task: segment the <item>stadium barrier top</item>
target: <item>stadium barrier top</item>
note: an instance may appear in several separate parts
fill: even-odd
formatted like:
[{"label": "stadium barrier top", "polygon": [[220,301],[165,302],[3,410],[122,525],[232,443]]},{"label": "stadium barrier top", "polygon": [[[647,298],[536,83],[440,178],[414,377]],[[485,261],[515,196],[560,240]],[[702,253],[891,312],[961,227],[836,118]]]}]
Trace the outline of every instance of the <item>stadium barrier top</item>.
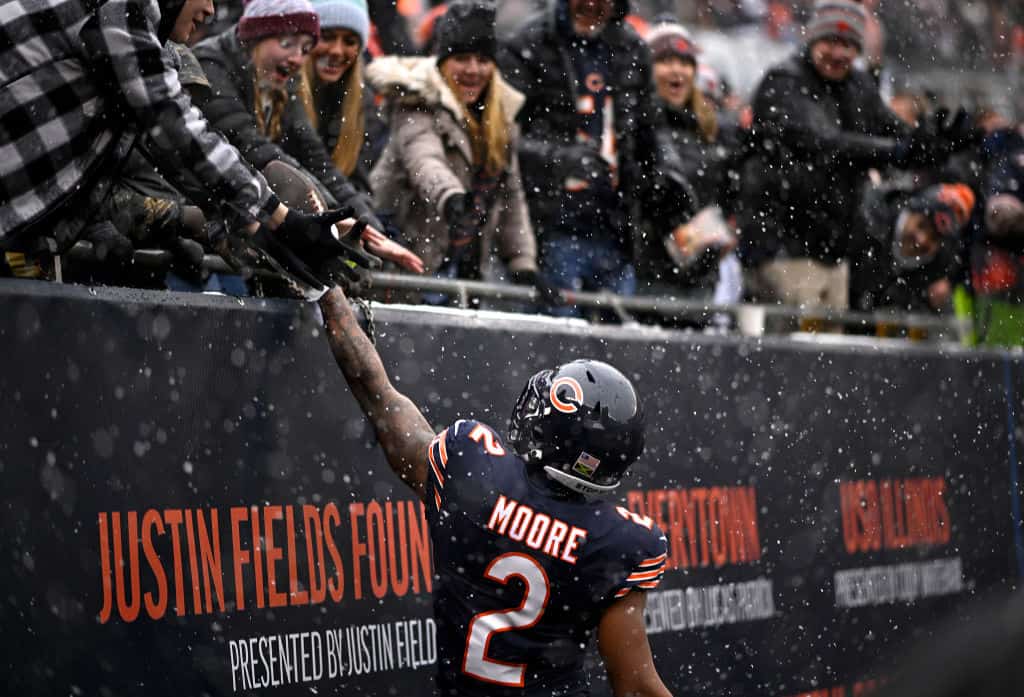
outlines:
[{"label": "stadium barrier top", "polygon": [[[949,315],[936,315],[885,310],[870,312],[838,311],[825,308],[741,303],[733,305],[720,305],[696,299],[660,296],[621,296],[606,292],[561,291],[564,302],[585,309],[610,311],[624,324],[634,323],[637,315],[658,317],[665,321],[685,321],[717,327],[728,326],[743,336],[790,334],[803,331],[819,332],[837,329],[882,339],[905,339],[943,344],[964,343],[970,330],[969,322]],[[474,298],[524,303],[535,302],[539,299],[536,289],[521,285],[417,276],[386,272],[376,272],[371,275],[373,290],[438,293],[449,295],[458,308],[471,308]],[[174,258],[171,252],[158,249],[142,249],[135,252],[134,263],[151,268],[169,268]],[[202,267],[210,272],[231,274],[235,272],[220,256],[207,254]],[[79,242],[68,254],[70,259],[85,260],[92,258],[91,243]],[[272,272],[258,271],[260,276],[273,276]]]}]

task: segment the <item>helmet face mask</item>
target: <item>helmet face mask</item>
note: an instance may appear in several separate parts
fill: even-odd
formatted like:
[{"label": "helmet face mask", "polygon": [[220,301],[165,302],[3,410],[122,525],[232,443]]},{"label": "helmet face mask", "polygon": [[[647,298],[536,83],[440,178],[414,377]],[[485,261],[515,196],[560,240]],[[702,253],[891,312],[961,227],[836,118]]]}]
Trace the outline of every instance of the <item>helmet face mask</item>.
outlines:
[{"label": "helmet face mask", "polygon": [[602,494],[616,488],[629,467],[642,453],[644,442],[644,418],[636,392],[629,380],[612,366],[598,361],[578,360],[551,370],[543,370],[531,377],[513,408],[508,440],[531,469],[542,469],[550,479],[571,490],[586,494]]}]

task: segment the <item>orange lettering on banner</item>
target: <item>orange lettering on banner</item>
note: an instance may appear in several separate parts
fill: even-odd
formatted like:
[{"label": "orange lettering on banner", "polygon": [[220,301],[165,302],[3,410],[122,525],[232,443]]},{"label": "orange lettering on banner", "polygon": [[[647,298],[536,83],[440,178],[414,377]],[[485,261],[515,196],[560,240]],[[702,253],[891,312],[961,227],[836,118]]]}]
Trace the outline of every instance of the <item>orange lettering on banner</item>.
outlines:
[{"label": "orange lettering on banner", "polygon": [[224,612],[224,599],[222,562],[217,510],[213,508],[210,512],[210,524],[208,528],[203,510],[196,510],[195,514],[200,548],[200,564],[202,569],[203,581],[205,592],[205,612],[210,614],[213,610],[213,595],[211,591],[211,584],[217,600],[217,604],[220,612]]},{"label": "orange lettering on banner", "polygon": [[866,697],[878,689],[877,688],[884,684],[883,680],[870,679],[854,683],[850,686],[846,685],[837,685],[825,688],[816,689],[812,691],[797,693],[789,697]]},{"label": "orange lettering on banner", "polygon": [[101,573],[102,603],[98,618],[101,623],[106,623],[110,618],[112,610],[112,582],[110,556],[108,521],[107,514],[100,512],[98,519],[100,546],[100,561]]},{"label": "orange lettering on banner", "polygon": [[341,516],[340,512],[335,503],[329,503],[325,509],[324,516],[324,537],[328,552],[335,567],[336,574],[328,583],[328,590],[333,602],[338,602],[344,597],[344,569],[340,553],[332,530],[340,524]]},{"label": "orange lettering on banner", "polygon": [[432,589],[432,574],[431,555],[429,541],[429,531],[425,517],[425,510],[422,502],[411,502],[407,502],[408,510],[409,530],[412,564],[412,581],[414,593],[420,593],[420,580],[422,576],[424,592],[430,593]]},{"label": "orange lettering on banner", "polygon": [[421,501],[372,501],[349,504],[350,547],[340,544],[342,516],[337,504],[292,506],[288,505],[237,506],[227,509],[228,528],[222,540],[219,509],[179,509],[101,512],[97,515],[101,601],[97,618],[101,624],[115,619],[134,623],[142,613],[152,621],[165,618],[172,600],[176,616],[225,613],[225,585],[233,591],[231,611],[244,611],[247,606],[279,608],[341,602],[345,598],[346,562],[342,549],[351,549],[352,598],[356,600],[432,592],[431,542]]},{"label": "orange lettering on banner", "polygon": [[353,580],[354,598],[362,599],[362,582],[361,559],[367,554],[367,545],[363,542],[359,531],[358,520],[363,517],[365,510],[364,503],[350,503],[349,508],[352,551]]},{"label": "orange lettering on banner", "polygon": [[667,536],[669,549],[668,568],[716,567],[757,562],[761,557],[761,551],[755,488],[741,487],[723,487],[638,491],[626,492],[627,507],[635,514],[652,518]]},{"label": "orange lettering on banner", "polygon": [[[303,506],[303,517],[306,533],[305,537],[307,554],[309,587],[308,594],[308,603],[313,605],[320,604],[325,600],[327,591],[326,574],[323,546],[323,529],[316,507],[307,504]],[[297,593],[297,589],[292,587],[293,598]]]},{"label": "orange lettering on banner", "polygon": [[[138,590],[139,586],[138,548],[139,544],[137,521],[137,513],[130,510],[127,514],[129,533],[129,559],[126,565],[122,548],[121,517],[118,512],[112,513],[113,559],[113,566],[115,570],[115,594],[119,614],[124,621],[131,622],[137,618],[141,605],[141,595]],[[126,588],[125,575],[125,566],[129,567],[130,583],[130,588]],[[131,602],[126,599],[129,593],[133,598]]]},{"label": "orange lettering on banner", "polygon": [[[156,601],[151,591],[145,594],[144,600],[148,616],[152,619],[160,619],[166,611],[168,599],[167,578],[153,544],[151,530],[156,527],[159,535],[164,535],[164,527],[159,512],[152,510],[148,510],[143,517],[143,530],[142,539],[143,551],[154,577],[157,587]],[[223,602],[221,602],[221,609],[223,612]]]},{"label": "orange lettering on banner", "polygon": [[170,527],[172,542],[174,579],[175,587],[175,613],[179,616],[185,615],[184,585],[181,550],[180,529],[183,518],[180,510],[164,510],[164,521]]},{"label": "orange lettering on banner", "polygon": [[[285,510],[285,516],[287,536],[287,555],[289,582],[289,604],[293,606],[309,605],[309,590],[299,590],[298,561],[296,551],[296,535],[293,508],[289,505]],[[310,577],[310,585],[312,585],[312,571]],[[307,528],[307,538],[310,532]]]},{"label": "orange lettering on banner", "polygon": [[270,607],[275,608],[287,606],[287,594],[278,591],[276,564],[283,558],[283,551],[274,541],[274,522],[283,520],[283,510],[281,506],[266,506],[264,510],[264,552],[266,563],[268,598]]},{"label": "orange lettering on banner", "polygon": [[264,577],[263,554],[264,548],[263,539],[260,532],[260,516],[258,507],[252,506],[250,509],[250,514],[249,518],[252,531],[252,546],[253,568],[255,577],[256,599],[257,608],[263,609],[265,605],[264,592]]},{"label": "orange lettering on banner", "polygon": [[[391,590],[397,596],[402,597],[407,593],[409,585],[409,571],[410,561],[409,554],[395,553],[399,550],[408,550],[408,532],[405,522],[405,514],[406,508],[403,501],[395,503],[388,501],[385,505],[385,518],[387,526],[387,537],[390,541],[388,548],[388,567]],[[394,523],[392,516],[393,506],[397,515],[397,527]],[[397,570],[401,564],[401,571]]]},{"label": "orange lettering on banner", "polygon": [[382,598],[387,594],[388,586],[388,575],[386,565],[387,559],[384,522],[382,509],[378,501],[371,501],[367,507],[367,537],[369,565],[371,588],[375,597]]},{"label": "orange lettering on banner", "polygon": [[232,535],[232,553],[235,584],[235,605],[238,610],[244,610],[246,606],[244,592],[242,565],[251,563],[251,557],[249,551],[241,548],[240,531],[240,524],[248,518],[248,509],[244,507],[231,507],[230,516]]},{"label": "orange lettering on banner", "polygon": [[202,614],[201,605],[199,575],[195,542],[192,511],[189,509],[184,509],[186,537],[188,551],[190,575],[193,600],[193,612],[196,614]]},{"label": "orange lettering on banner", "polygon": [[865,553],[882,549],[895,550],[917,547],[949,544],[951,537],[951,517],[945,497],[946,483],[942,477],[922,478],[840,481],[839,487],[843,543],[845,551],[849,554]]}]

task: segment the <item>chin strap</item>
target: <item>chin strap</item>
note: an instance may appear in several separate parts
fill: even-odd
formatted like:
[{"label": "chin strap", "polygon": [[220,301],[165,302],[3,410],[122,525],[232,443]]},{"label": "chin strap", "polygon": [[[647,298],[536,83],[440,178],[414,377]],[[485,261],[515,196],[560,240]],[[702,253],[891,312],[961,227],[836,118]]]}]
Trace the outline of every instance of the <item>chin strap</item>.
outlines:
[{"label": "chin strap", "polygon": [[559,484],[574,491],[585,494],[606,494],[618,488],[620,481],[610,485],[598,485],[567,473],[553,466],[548,465],[543,468],[548,477]]}]

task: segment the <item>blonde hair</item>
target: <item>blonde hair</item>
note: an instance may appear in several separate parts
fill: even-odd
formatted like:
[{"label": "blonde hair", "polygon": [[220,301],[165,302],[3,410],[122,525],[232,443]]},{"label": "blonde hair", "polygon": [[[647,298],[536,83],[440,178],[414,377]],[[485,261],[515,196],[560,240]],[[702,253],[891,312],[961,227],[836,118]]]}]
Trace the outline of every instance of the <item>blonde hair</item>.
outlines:
[{"label": "blonde hair", "polygon": [[[340,108],[341,124],[341,131],[331,154],[332,163],[345,175],[349,176],[355,171],[363,144],[365,128],[365,117],[363,109],[363,59],[361,53],[344,76],[343,95]],[[315,71],[314,59],[310,58],[305,62],[302,72],[302,84],[304,88],[300,97],[314,129],[318,129],[321,116],[317,110],[313,93],[319,91],[320,83]]]},{"label": "blonde hair", "polygon": [[[254,99],[253,108],[258,131],[275,143],[281,136],[282,127],[281,123],[283,114],[288,98],[287,93],[281,90],[273,89],[268,90],[261,87],[258,80],[254,75],[253,81]],[[265,95],[270,97],[272,107],[269,122],[266,118],[262,107],[263,99]]]},{"label": "blonde hair", "polygon": [[716,111],[713,105],[694,84],[690,100],[690,107],[696,118],[699,133],[705,142],[712,143],[716,141],[719,129]]},{"label": "blonde hair", "polygon": [[[469,134],[474,165],[483,168],[486,174],[495,176],[506,170],[509,160],[509,133],[499,90],[495,87],[497,72],[496,67],[488,85],[482,115],[479,119],[459,100],[463,117]],[[445,76],[445,81],[455,96],[459,94],[457,86]]]}]

